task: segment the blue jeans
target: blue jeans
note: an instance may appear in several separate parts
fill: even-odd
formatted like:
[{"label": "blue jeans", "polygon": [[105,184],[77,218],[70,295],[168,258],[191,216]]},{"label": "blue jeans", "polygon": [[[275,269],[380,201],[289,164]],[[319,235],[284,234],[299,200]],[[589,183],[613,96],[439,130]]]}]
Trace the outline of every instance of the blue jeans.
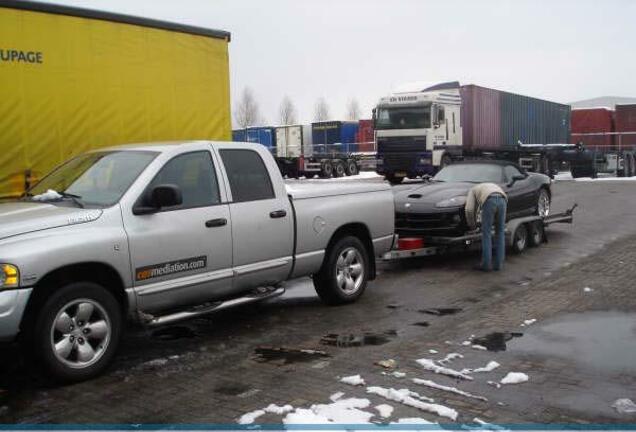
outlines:
[{"label": "blue jeans", "polygon": [[[505,256],[505,222],[506,218],[507,202],[505,198],[497,193],[488,197],[482,207],[481,213],[482,225],[482,258],[481,265],[483,269],[488,270],[492,269],[501,270]],[[493,225],[495,234],[494,251],[494,263],[492,258],[493,252],[493,235],[492,237]]]}]

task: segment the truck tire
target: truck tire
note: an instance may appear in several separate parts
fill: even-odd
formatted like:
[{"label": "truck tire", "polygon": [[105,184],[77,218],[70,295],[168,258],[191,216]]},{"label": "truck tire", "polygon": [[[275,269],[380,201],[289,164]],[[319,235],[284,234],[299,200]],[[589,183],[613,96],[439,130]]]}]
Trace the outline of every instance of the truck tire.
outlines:
[{"label": "truck tire", "polygon": [[36,358],[54,379],[65,382],[76,382],[96,376],[106,368],[112,359],[117,349],[122,330],[122,312],[121,307],[113,295],[100,285],[90,282],[79,282],[66,285],[55,291],[44,303],[38,313],[31,335],[32,351]]},{"label": "truck tire", "polygon": [[322,163],[321,172],[321,177],[326,178],[331,178],[333,175],[334,168],[332,163],[330,162],[332,161],[325,161]]},{"label": "truck tire", "polygon": [[363,294],[367,284],[370,266],[368,253],[362,242],[357,237],[347,236],[336,241],[326,254],[321,270],[313,278],[315,289],[323,302],[330,305],[336,305],[354,302]]},{"label": "truck tire", "polygon": [[345,165],[341,160],[340,162],[339,160],[335,162],[334,167],[334,177],[344,177],[346,173],[346,170]]},{"label": "truck tire", "polygon": [[517,228],[513,234],[512,250],[515,254],[519,254],[523,252],[527,248],[528,242],[528,229],[526,224],[520,224]]},{"label": "truck tire", "polygon": [[446,154],[444,154],[441,159],[440,165],[440,169],[452,164],[452,159],[450,155]]},{"label": "truck tire", "polygon": [[633,154],[630,153],[626,155],[627,167],[627,177],[632,177],[636,175],[636,161]]},{"label": "truck tire", "polygon": [[397,185],[402,183],[404,179],[404,177],[397,177],[393,175],[386,175],[385,177],[388,182],[393,185]]},{"label": "truck tire", "polygon": [[537,247],[543,243],[545,234],[543,225],[540,221],[536,221],[529,224],[528,245],[532,247]]},{"label": "truck tire", "polygon": [[350,176],[352,176],[357,175],[359,171],[357,163],[353,160],[349,160],[347,163],[346,168],[346,174]]},{"label": "truck tire", "polygon": [[549,193],[546,188],[541,188],[537,196],[537,203],[536,207],[535,214],[542,217],[546,217],[549,216],[551,204],[551,198]]}]

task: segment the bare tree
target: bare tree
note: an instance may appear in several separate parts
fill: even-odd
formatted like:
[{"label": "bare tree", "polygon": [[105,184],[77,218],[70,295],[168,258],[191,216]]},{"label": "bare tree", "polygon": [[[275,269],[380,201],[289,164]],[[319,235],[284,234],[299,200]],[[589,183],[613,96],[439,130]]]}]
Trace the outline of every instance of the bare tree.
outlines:
[{"label": "bare tree", "polygon": [[314,121],[318,122],[323,121],[329,120],[330,116],[329,107],[324,97],[320,97],[316,102],[314,108]]},{"label": "bare tree", "polygon": [[262,120],[259,110],[258,104],[255,98],[253,90],[249,87],[245,87],[237,104],[234,114],[237,125],[241,128],[246,128],[250,126],[254,126]]},{"label": "bare tree", "polygon": [[290,97],[286,95],[281,102],[279,109],[279,119],[281,125],[289,125],[297,123],[296,109]]},{"label": "bare tree", "polygon": [[351,98],[348,103],[347,105],[346,116],[348,120],[355,121],[359,120],[360,116],[360,107],[358,102],[356,98]]}]

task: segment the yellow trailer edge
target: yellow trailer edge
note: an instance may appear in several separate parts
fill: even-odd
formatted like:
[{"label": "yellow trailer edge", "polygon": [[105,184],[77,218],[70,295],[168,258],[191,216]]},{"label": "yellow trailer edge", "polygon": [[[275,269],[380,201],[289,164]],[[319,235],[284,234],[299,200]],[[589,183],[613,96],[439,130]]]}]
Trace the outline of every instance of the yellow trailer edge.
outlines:
[{"label": "yellow trailer edge", "polygon": [[32,183],[64,160],[85,151],[106,146],[135,142],[198,139],[231,140],[228,48],[230,33],[221,31],[85,9],[25,1],[0,0],[0,198],[18,196]]}]

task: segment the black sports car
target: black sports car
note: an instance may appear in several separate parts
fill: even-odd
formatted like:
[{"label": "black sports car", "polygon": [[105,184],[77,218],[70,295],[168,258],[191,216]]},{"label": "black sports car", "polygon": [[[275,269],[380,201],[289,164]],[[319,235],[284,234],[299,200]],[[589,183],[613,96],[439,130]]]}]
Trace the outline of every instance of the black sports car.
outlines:
[{"label": "black sports car", "polygon": [[538,214],[546,217],[549,213],[551,200],[551,181],[547,175],[527,172],[514,163],[503,161],[471,161],[457,163],[444,167],[432,179],[407,190],[397,187],[394,195],[396,211],[396,232],[401,236],[462,236],[468,229],[465,218],[464,207],[468,192],[475,184],[487,182],[499,184],[508,196],[508,206],[507,219]]}]

